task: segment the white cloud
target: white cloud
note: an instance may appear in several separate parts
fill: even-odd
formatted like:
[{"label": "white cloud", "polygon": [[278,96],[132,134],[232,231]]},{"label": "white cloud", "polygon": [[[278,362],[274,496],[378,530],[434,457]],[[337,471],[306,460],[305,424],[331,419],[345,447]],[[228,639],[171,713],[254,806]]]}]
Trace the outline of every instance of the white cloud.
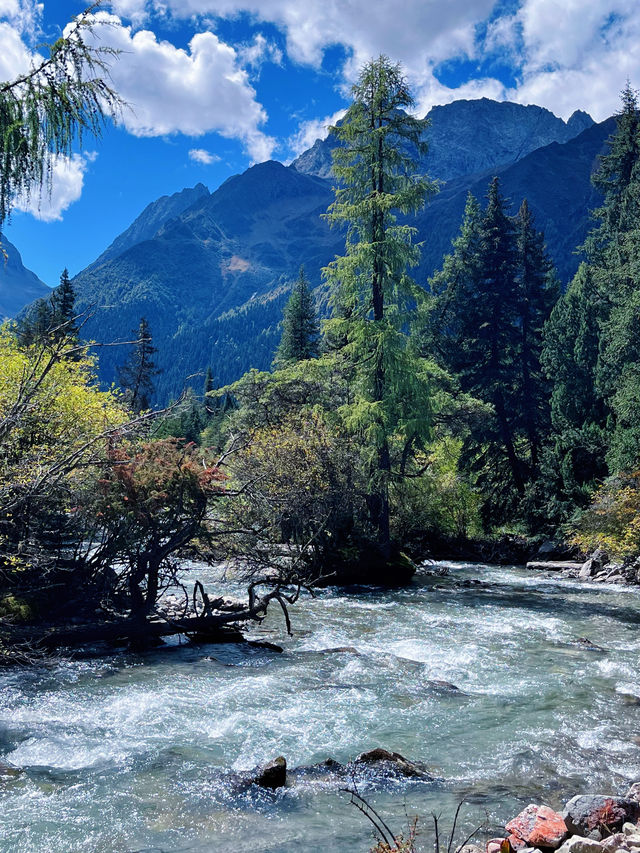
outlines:
[{"label": "white cloud", "polygon": [[20,34],[34,40],[39,34],[42,15],[44,4],[35,0],[0,0],[0,18],[14,27]]},{"label": "white cloud", "polygon": [[578,0],[565,0],[562,4],[549,0],[525,0],[518,14],[522,30],[523,45],[522,82],[517,88],[507,93],[512,99],[527,103],[540,103],[566,118],[576,109],[585,109],[597,120],[602,120],[619,108],[619,94],[628,76],[634,86],[640,85],[640,4],[635,0],[592,0],[588,3]]},{"label": "white cloud", "polygon": [[338,120],[344,116],[346,110],[342,109],[331,115],[321,119],[316,119],[304,121],[300,124],[298,131],[288,140],[288,147],[293,153],[293,157],[297,156],[311,147],[317,139],[324,139],[327,135],[329,126],[335,125]]},{"label": "white cloud", "polygon": [[193,36],[186,51],[167,41],[159,41],[151,30],[133,31],[131,27],[122,25],[120,18],[100,11],[95,20],[111,24],[94,37],[122,52],[110,68],[114,87],[129,106],[122,113],[121,120],[128,131],[137,136],[156,136],[180,133],[195,137],[214,131],[225,137],[240,139],[254,161],[267,160],[276,143],[259,129],[267,118],[265,110],[256,99],[256,94],[234,48],[222,41],[213,32],[200,32]]},{"label": "white cloud", "polygon": [[18,30],[9,23],[2,21],[0,25],[0,81],[8,81],[29,70],[31,61],[31,54],[24,43]]},{"label": "white cloud", "polygon": [[30,213],[37,219],[47,222],[58,221],[62,219],[62,213],[74,202],[80,198],[83,186],[84,176],[88,166],[88,160],[80,154],[75,154],[71,157],[60,156],[55,159],[52,167],[50,193],[47,184],[41,189],[36,187],[28,198],[22,197],[16,200],[15,209],[21,211]]},{"label": "white cloud", "polygon": [[242,45],[238,49],[238,55],[243,65],[258,69],[266,62],[269,61],[277,65],[281,65],[283,58],[282,52],[275,42],[269,40],[261,33],[256,33],[251,43]]},{"label": "white cloud", "polygon": [[[363,62],[382,52],[403,63],[424,112],[435,103],[444,103],[460,97],[493,97],[538,103],[566,117],[577,108],[588,109],[596,119],[602,119],[618,109],[618,94],[627,78],[640,87],[640,0],[519,0],[518,7],[496,15],[495,0],[406,0],[400,11],[394,4],[361,0],[281,0],[113,0],[122,13],[134,6],[138,16],[151,9],[179,17],[206,16],[233,18],[244,11],[256,21],[274,24],[284,32],[288,56],[295,61],[319,67],[326,49],[336,44],[344,46],[347,56],[342,81],[350,82]],[[436,77],[439,64],[459,58],[481,61],[488,55],[511,67],[518,84],[509,90],[499,81],[478,72],[477,78],[454,90],[442,85]],[[478,42],[478,25],[489,22],[483,41]]]},{"label": "white cloud", "polygon": [[215,162],[218,162],[222,159],[218,156],[204,149],[198,148],[193,149],[189,150],[188,155],[191,160],[204,165],[209,165]]}]

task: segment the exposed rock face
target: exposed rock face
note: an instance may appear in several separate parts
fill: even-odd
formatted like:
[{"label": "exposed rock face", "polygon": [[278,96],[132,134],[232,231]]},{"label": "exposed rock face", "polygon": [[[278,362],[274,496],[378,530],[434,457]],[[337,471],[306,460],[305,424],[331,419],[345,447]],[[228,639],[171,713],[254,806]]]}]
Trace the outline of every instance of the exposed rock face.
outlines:
[{"label": "exposed rock face", "polygon": [[[431,123],[426,135],[430,149],[420,165],[432,177],[446,181],[477,172],[489,170],[495,166],[517,161],[538,148],[557,142],[567,142],[592,125],[593,121],[587,113],[577,110],[566,123],[544,108],[533,105],[525,105],[482,98],[470,100],[459,100],[446,105],[434,106],[427,115]],[[331,153],[338,143],[332,134],[323,140],[318,139],[311,148],[293,161],[292,166],[300,172],[324,178],[331,177],[332,161]]]},{"label": "exposed rock face", "polygon": [[258,774],[252,779],[253,783],[261,787],[274,790],[286,786],[287,768],[286,760],[283,756],[279,756],[261,768]]},{"label": "exposed rock face", "polygon": [[[505,828],[511,835],[509,841],[515,849],[526,846],[550,848],[555,849],[559,847],[568,835],[567,827],[562,815],[543,805],[530,804],[515,818],[507,824]],[[511,840],[511,836],[515,836],[515,843]]]},{"label": "exposed rock face", "polygon": [[635,800],[618,797],[599,795],[579,795],[570,800],[566,805],[562,815],[567,827],[572,834],[582,836],[588,836],[591,832],[605,828],[612,832],[621,829],[624,823],[637,821],[640,816],[640,803]]},{"label": "exposed rock face", "polygon": [[21,310],[35,300],[49,296],[52,291],[31,271],[25,267],[18,249],[6,239],[5,235],[0,235],[0,321],[9,318],[15,318]]}]

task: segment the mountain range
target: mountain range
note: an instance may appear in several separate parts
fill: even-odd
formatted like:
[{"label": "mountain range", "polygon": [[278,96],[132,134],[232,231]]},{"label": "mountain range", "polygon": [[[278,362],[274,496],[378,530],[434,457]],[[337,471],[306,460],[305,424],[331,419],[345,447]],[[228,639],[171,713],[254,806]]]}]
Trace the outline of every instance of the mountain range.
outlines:
[{"label": "mountain range", "polygon": [[[278,341],[283,306],[301,265],[321,295],[322,267],[344,250],[344,234],[330,228],[322,216],[333,199],[330,153],[337,141],[331,134],[286,166],[270,160],[229,179],[211,194],[202,184],[151,203],[122,235],[74,279],[79,307],[92,313],[83,331],[96,342],[129,341],[142,316],[148,320],[158,352],[157,403],[179,394],[186,383],[199,388],[202,380],[196,377],[210,365],[219,384],[232,381],[250,367],[268,368]],[[468,191],[483,199],[490,179],[497,173],[514,212],[526,196],[563,282],[569,280],[580,261],[574,250],[584,240],[590,224],[589,211],[600,202],[589,177],[614,128],[614,119],[596,125],[586,113],[578,111],[566,122],[542,108],[484,99],[456,102],[430,110],[429,151],[420,167],[440,183],[440,191],[412,221],[422,245],[422,261],[412,274],[424,286],[457,235]],[[113,381],[128,353],[116,346],[100,350],[101,379]]]},{"label": "mountain range", "polygon": [[35,300],[47,296],[52,291],[35,274],[24,266],[19,250],[0,233],[0,321],[17,316],[20,311]]}]

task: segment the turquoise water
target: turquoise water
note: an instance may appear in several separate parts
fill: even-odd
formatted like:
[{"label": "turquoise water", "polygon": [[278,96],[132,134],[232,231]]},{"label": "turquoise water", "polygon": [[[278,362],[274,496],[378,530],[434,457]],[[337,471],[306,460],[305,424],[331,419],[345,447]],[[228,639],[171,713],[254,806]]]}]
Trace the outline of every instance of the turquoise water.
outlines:
[{"label": "turquoise water", "polygon": [[[284,654],[235,646],[179,646],[138,656],[123,653],[97,659],[68,661],[54,668],[0,674],[0,759],[26,768],[22,777],[0,780],[0,851],[71,853],[75,851],[252,851],[367,851],[372,841],[370,827],[332,782],[298,779],[278,793],[234,790],[225,773],[250,768],[283,753],[292,769],[331,758],[344,762],[378,745],[426,763],[442,781],[375,784],[359,778],[354,781],[397,832],[412,814],[422,815],[422,849],[431,849],[430,814],[438,812],[445,827],[463,795],[462,830],[485,821],[494,829],[532,800],[558,806],[576,792],[621,792],[640,775],[640,745],[633,741],[640,731],[640,593],[610,586],[586,585],[509,568],[450,563],[450,577],[438,580],[420,574],[409,588],[392,592],[324,591],[292,608],[294,637],[288,637],[276,608],[253,634],[284,646]],[[212,590],[219,584],[215,570],[187,564],[187,576],[206,578]],[[444,692],[433,680],[453,682],[461,692]],[[576,641],[585,636],[605,651],[589,650]],[[482,583],[464,587],[460,582],[472,579]]]}]

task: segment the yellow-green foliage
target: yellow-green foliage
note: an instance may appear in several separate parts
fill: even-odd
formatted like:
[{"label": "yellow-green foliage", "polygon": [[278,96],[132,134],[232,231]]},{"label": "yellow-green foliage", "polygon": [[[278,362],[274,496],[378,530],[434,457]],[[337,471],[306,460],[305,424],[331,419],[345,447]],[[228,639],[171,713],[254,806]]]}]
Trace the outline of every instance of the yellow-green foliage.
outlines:
[{"label": "yellow-green foliage", "polygon": [[481,531],[480,505],[481,497],[468,480],[460,471],[459,461],[463,440],[449,436],[445,436],[431,442],[421,460],[425,469],[423,476],[404,480],[394,484],[392,491],[393,503],[392,524],[397,537],[401,541],[414,533],[435,530],[455,536],[474,535]]},{"label": "yellow-green foliage", "polygon": [[574,537],[574,542],[587,551],[599,546],[605,549],[611,556],[619,558],[640,555],[640,470],[630,474],[621,474],[607,480],[595,494],[590,507],[581,516]]},{"label": "yellow-green foliage", "polygon": [[73,481],[80,482],[87,477],[86,465],[104,455],[105,441],[100,438],[105,432],[116,428],[128,419],[128,413],[115,394],[98,390],[94,374],[92,359],[88,357],[65,357],[64,349],[55,352],[42,346],[21,347],[11,328],[6,324],[0,328],[0,518],[6,530],[11,526],[25,501],[36,499],[49,489],[63,490],[71,497]]}]

